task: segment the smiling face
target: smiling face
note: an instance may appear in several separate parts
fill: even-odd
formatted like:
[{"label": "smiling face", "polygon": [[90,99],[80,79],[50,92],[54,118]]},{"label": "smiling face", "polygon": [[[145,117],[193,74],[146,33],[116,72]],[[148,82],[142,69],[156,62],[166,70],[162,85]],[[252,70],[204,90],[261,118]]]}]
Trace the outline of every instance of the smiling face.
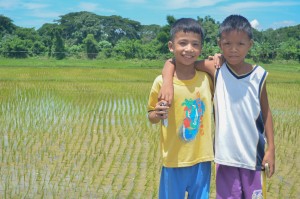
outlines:
[{"label": "smiling face", "polygon": [[222,32],[219,42],[219,46],[223,53],[223,55],[230,66],[237,67],[239,67],[243,65],[245,57],[252,46],[253,42],[249,37],[247,33],[243,31],[231,30],[233,31],[226,32]]},{"label": "smiling face", "polygon": [[189,32],[179,31],[181,32],[177,32],[173,40],[168,43],[169,49],[174,55],[176,59],[176,65],[179,66],[181,65],[186,66],[194,66],[194,62],[197,60],[201,52],[201,35],[193,32]]}]

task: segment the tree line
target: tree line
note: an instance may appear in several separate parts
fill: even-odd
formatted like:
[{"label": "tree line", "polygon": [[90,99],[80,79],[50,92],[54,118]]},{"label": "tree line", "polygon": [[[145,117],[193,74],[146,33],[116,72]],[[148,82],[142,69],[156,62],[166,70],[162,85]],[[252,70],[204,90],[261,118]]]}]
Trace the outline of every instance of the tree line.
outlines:
[{"label": "tree line", "polygon": [[[43,24],[39,29],[27,28],[16,26],[10,18],[0,15],[0,56],[11,58],[24,58],[38,56],[44,56],[53,57],[57,59],[62,59],[70,57],[96,59],[106,58],[125,59],[165,59],[171,56],[168,49],[167,44],[169,40],[169,33],[171,25],[177,20],[174,16],[166,16],[167,23],[163,26],[155,25],[143,25],[139,22],[118,16],[101,16],[90,12],[83,11],[65,14],[52,23]],[[268,62],[275,59],[294,60],[300,61],[300,25],[268,30],[260,31],[253,29],[254,39],[254,45],[247,56],[255,61]],[[220,51],[217,42],[219,22],[209,16],[202,18],[197,16],[197,21],[201,24],[204,29],[205,33],[204,43],[202,51],[202,57],[206,57]]]}]

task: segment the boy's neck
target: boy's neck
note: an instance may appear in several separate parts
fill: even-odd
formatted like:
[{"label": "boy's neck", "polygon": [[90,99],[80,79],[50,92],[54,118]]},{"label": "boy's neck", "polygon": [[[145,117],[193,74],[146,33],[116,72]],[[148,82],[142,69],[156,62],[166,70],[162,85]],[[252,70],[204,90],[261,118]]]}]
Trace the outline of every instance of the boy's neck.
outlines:
[{"label": "boy's neck", "polygon": [[196,72],[194,66],[195,65],[190,65],[192,66],[176,66],[174,74],[175,77],[177,77],[177,79],[184,80],[188,80],[194,78]]},{"label": "boy's neck", "polygon": [[227,62],[227,64],[236,74],[241,75],[246,74],[252,71],[253,67],[251,64],[244,62],[241,63],[237,65],[231,64]]}]

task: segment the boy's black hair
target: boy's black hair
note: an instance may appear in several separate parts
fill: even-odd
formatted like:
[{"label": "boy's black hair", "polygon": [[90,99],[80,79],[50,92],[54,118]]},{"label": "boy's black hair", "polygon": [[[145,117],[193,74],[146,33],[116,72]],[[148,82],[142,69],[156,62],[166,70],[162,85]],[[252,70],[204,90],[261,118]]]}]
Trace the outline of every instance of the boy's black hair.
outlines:
[{"label": "boy's black hair", "polygon": [[252,28],[250,22],[244,17],[240,15],[229,15],[221,24],[219,30],[219,38],[223,32],[229,32],[234,30],[246,32],[250,39],[254,38],[253,37]]},{"label": "boy's black hair", "polygon": [[201,43],[203,43],[204,37],[204,33],[202,28],[200,24],[195,19],[189,18],[181,18],[174,22],[174,23],[171,28],[170,32],[171,38],[171,40],[173,40],[175,36],[175,34],[182,31],[186,33],[187,32],[192,32],[200,35],[201,37]]}]

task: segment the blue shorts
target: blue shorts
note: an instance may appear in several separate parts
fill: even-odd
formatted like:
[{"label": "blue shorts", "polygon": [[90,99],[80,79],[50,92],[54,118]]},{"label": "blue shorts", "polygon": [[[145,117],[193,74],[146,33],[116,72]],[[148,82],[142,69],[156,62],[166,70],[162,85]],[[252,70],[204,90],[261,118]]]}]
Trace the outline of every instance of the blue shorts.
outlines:
[{"label": "blue shorts", "polygon": [[210,191],[211,167],[211,162],[203,162],[197,164],[190,167],[170,168],[162,167],[160,183],[159,192],[159,199],[181,199],[185,198],[185,192],[188,192],[188,198],[203,199],[208,199]]},{"label": "blue shorts", "polygon": [[216,165],[216,198],[219,199],[227,198],[238,199],[242,198],[246,199],[257,198],[263,198],[262,186],[261,175],[261,171],[258,171],[241,168],[234,167],[222,165]]}]

